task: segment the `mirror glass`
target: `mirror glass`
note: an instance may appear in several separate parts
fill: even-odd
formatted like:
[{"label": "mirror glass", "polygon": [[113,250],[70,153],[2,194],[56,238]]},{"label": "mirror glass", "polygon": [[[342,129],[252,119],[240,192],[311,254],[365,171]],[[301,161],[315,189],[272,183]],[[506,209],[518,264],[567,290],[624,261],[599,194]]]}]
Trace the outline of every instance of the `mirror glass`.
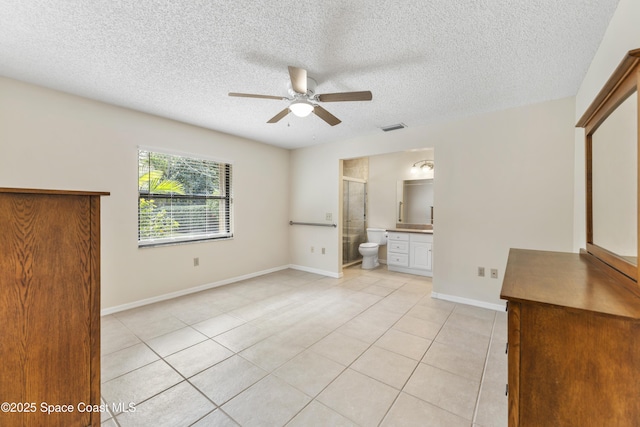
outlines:
[{"label": "mirror glass", "polygon": [[433,224],[433,204],[434,196],[433,179],[418,179],[416,180],[410,180],[398,181],[397,188],[397,203],[398,223],[413,224]]},{"label": "mirror glass", "polygon": [[635,92],[618,107],[600,126],[592,135],[592,198],[593,220],[593,243],[625,258],[637,265],[637,138],[637,109],[638,105],[637,92]]}]

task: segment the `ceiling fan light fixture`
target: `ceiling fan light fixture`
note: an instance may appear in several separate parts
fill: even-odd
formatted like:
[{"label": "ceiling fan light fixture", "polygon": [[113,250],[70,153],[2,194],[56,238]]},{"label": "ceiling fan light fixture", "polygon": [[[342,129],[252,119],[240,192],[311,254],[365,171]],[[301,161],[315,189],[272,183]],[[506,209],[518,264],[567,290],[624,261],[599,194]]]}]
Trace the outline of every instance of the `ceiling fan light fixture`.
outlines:
[{"label": "ceiling fan light fixture", "polygon": [[295,115],[299,117],[305,117],[309,115],[314,109],[314,105],[308,101],[303,99],[299,99],[292,102],[289,107],[290,111]]}]

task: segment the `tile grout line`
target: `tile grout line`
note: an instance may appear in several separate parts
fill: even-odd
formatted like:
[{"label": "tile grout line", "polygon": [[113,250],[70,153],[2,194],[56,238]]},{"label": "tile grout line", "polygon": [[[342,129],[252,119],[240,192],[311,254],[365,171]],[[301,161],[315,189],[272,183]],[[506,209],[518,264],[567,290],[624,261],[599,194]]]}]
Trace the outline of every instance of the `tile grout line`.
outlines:
[{"label": "tile grout line", "polygon": [[[122,374],[107,381],[107,382],[112,381],[123,376],[142,368],[148,366],[161,360],[168,365],[171,369],[175,370],[171,365],[166,362],[162,356],[149,346],[147,342],[130,329],[125,323],[116,318],[127,329],[141,341],[133,345],[144,344],[145,348],[146,347],[160,359],[148,363]],[[145,399],[140,402],[135,403],[136,406],[143,403],[164,392],[170,389],[181,382],[181,381],[176,384],[174,384],[167,388]],[[117,419],[117,417],[123,414],[125,412],[122,412],[118,414],[113,414],[113,419],[120,425]],[[102,381],[101,383],[101,397],[102,395]],[[180,376],[184,378],[180,373],[176,371]],[[124,349],[129,348],[134,346],[125,347]]]},{"label": "tile grout line", "polygon": [[[409,376],[408,376],[398,394],[394,400],[385,413],[385,414],[381,420],[377,425],[380,426],[397,400],[411,378],[415,372],[422,362],[422,360],[436,340],[442,329],[449,319],[455,310],[457,304],[453,303],[455,304],[451,311],[447,316],[447,317],[438,330],[431,342],[414,368]],[[429,402],[425,402],[448,412],[449,411],[434,404]],[[417,301],[407,312],[407,313],[419,303]],[[405,392],[406,393],[422,401],[422,399],[409,393]],[[407,314],[405,313],[403,316]]]},{"label": "tile grout line", "polygon": [[[346,366],[344,370],[322,389],[313,399],[314,400],[336,380],[341,375],[353,365],[363,354],[374,346],[376,342],[396,324],[427,295],[425,294],[407,309],[404,312],[399,319],[389,326],[383,334],[375,340],[355,359],[348,365]],[[418,363],[403,385],[402,388],[398,389],[366,374],[354,369],[354,371],[373,380],[399,391],[398,393],[385,412],[378,424],[379,425],[383,422],[389,411],[394,405],[402,390],[419,365],[420,363],[420,359]],[[378,301],[367,308],[342,325],[342,326],[354,318],[372,308],[379,303],[395,293],[400,291],[401,288],[409,282],[405,282],[401,287],[395,289],[386,296],[385,296]],[[340,413],[331,407],[330,409],[338,413],[344,417],[357,424],[359,424],[345,415]],[[435,336],[434,339],[424,353],[422,357],[424,356],[435,339]],[[372,283],[371,285],[375,284],[378,280],[384,280],[380,277],[377,281]],[[397,353],[391,351],[392,353],[397,354]],[[451,314],[450,312],[447,320]],[[446,323],[446,319],[443,324]],[[338,327],[334,332],[337,331]],[[358,338],[350,337],[356,339]]]},{"label": "tile grout line", "polygon": [[[358,373],[380,383],[388,386],[393,388],[398,391],[398,393],[392,402],[387,409],[387,410],[377,425],[380,426],[399,397],[403,390],[406,385],[419,366],[422,360],[435,341],[440,332],[451,316],[454,312],[458,304],[454,303],[453,307],[440,327],[431,342],[414,368],[409,376],[408,376],[403,385],[400,389],[398,389],[383,382],[366,374],[354,369]],[[394,325],[398,323],[403,317],[407,315],[407,313],[417,306],[422,299],[426,296],[426,294],[421,297],[403,313],[401,317],[397,320],[390,326],[387,329],[385,333],[392,329]],[[369,345],[366,350],[346,367],[340,375],[346,370],[351,368],[351,365],[357,361],[364,353],[375,345],[379,338]],[[371,308],[394,293],[400,290],[402,288],[398,288],[383,298],[379,301],[375,303],[365,310],[363,312]],[[445,411],[451,413],[451,412],[432,403],[426,402],[427,403]],[[318,395],[333,383],[337,377],[327,385]],[[412,334],[408,332],[404,332],[410,335],[419,337],[419,336]],[[423,400],[408,393],[408,394],[422,401]],[[389,351],[395,354],[402,355],[398,353],[388,350]],[[340,414],[346,418],[352,420],[344,415]],[[458,415],[453,413],[452,413],[454,415]]]},{"label": "tile grout line", "polygon": [[[334,383],[336,379],[349,369],[352,364],[365,352],[374,345],[372,343],[362,352],[363,353],[348,365],[344,366],[344,368],[339,374],[317,393],[311,398],[309,402],[305,405],[288,420],[286,421],[285,425],[289,423],[313,402],[317,402],[319,404],[324,406],[333,411],[357,425],[360,425],[358,423],[347,416],[325,405],[320,401],[317,400],[317,397],[332,384]],[[334,329],[328,334],[324,337],[318,340],[313,344],[306,349],[309,349],[313,345],[320,341],[332,333],[337,332],[338,329],[346,324],[355,318],[368,310],[375,305],[387,297],[383,297],[383,298],[375,303],[359,312],[348,320],[338,326]],[[395,289],[391,293],[386,296],[389,296],[399,289]],[[309,350],[316,354],[313,350]],[[355,292],[361,292],[360,290]],[[358,338],[350,337],[356,339]],[[305,393],[301,391],[304,395]],[[325,356],[319,355],[323,357]],[[335,362],[340,364],[339,362]]]},{"label": "tile grout line", "polygon": [[[284,381],[283,382],[288,384],[288,383],[276,375],[274,373],[277,368],[270,372],[265,370],[265,372],[267,372],[267,375],[266,375],[247,387],[246,388],[227,400],[224,404],[219,406],[212,402],[214,405],[226,415],[240,426],[242,425],[236,420],[224,411],[222,408],[223,405],[229,402],[249,388],[251,387],[270,375],[272,375],[280,381]],[[285,423],[285,425],[290,422],[308,406],[313,402],[315,401],[320,404],[322,404],[322,403],[316,400],[316,398],[328,385],[319,392],[314,396],[313,397],[309,396],[310,398],[309,402],[305,405],[288,420]],[[341,327],[370,308],[371,306],[364,309],[356,314],[348,320],[338,326],[331,331],[328,335],[334,332],[335,332]],[[246,359],[240,354],[231,349],[228,349],[231,351],[236,355],[244,360],[248,361],[247,362],[252,364],[260,369],[264,370],[264,369],[255,364],[249,360]],[[337,286],[341,286],[338,284],[332,287],[319,292],[317,294],[321,294]],[[265,338],[265,339],[257,342],[246,348],[249,348],[267,339],[268,337]],[[348,366],[340,372],[336,378],[348,369]],[[314,344],[320,341],[326,337],[327,336],[322,336],[324,337],[319,338]],[[292,386],[295,389],[299,391],[303,394],[307,396],[304,392]],[[200,393],[202,393],[197,387],[189,382],[192,386],[196,388]],[[302,351],[304,351],[308,350],[313,344],[307,347]],[[270,336],[274,336],[278,334],[274,334]],[[288,362],[286,362],[281,365],[279,366],[281,366]],[[313,282],[311,282],[305,284],[305,285],[311,283]],[[260,318],[258,317],[258,318],[252,320],[256,320]],[[351,421],[348,417],[344,417],[348,419]],[[244,349],[240,351],[243,351],[247,349]],[[330,385],[333,381],[329,383]],[[211,413],[210,411],[207,415]],[[340,415],[344,416],[345,415],[340,414]],[[329,408],[330,409],[333,411],[333,409]],[[318,279],[316,280],[320,280],[322,279]],[[297,355],[293,357],[295,358]]]},{"label": "tile grout line", "polygon": [[[355,359],[347,365],[344,368],[341,372],[315,395],[316,396],[311,397],[310,401],[305,405],[285,423],[285,425],[293,420],[297,416],[307,407],[314,401],[319,404],[324,406],[333,411],[357,425],[359,425],[359,423],[334,409],[327,406],[320,401],[317,400],[317,397],[323,392],[332,384],[336,381],[336,379],[346,372],[366,351],[372,347],[379,338],[374,341]],[[385,299],[389,296],[398,291],[401,287],[395,289],[386,296],[382,297],[381,299],[358,313],[337,327],[331,332],[327,336],[336,331],[341,327],[355,318],[373,307],[377,304]],[[356,370],[354,371],[373,380],[382,383],[380,384],[389,385]],[[411,307],[407,309],[401,317],[405,315],[409,311],[418,304],[417,300]],[[396,397],[387,410],[383,416],[380,422],[382,422],[388,411],[393,405],[393,404],[397,398],[397,395]],[[389,331],[400,319],[398,319],[389,327],[385,333]],[[378,281],[383,280],[382,278],[378,278],[374,284]],[[322,340],[325,337],[319,339],[316,343]],[[354,339],[358,338],[347,336]],[[398,395],[399,395],[401,391],[400,389]],[[307,393],[301,392],[305,395]],[[306,349],[308,349],[312,346],[310,346]],[[361,291],[355,291],[358,292],[363,292]]]},{"label": "tile grout line", "polygon": [[[244,391],[243,390],[227,400],[223,405],[218,405],[214,402],[188,379],[212,367],[209,367],[187,378],[162,356],[149,345],[146,340],[143,339],[139,336],[120,320],[116,318],[119,322],[141,341],[147,348],[159,357],[159,359],[134,369],[134,371],[157,361],[161,360],[180,376],[183,380],[159,392],[138,403],[141,404],[146,402],[183,382],[187,383],[195,389],[199,393],[214,405],[214,409],[208,412],[198,419],[192,425],[204,418],[216,410],[219,410],[236,423],[236,424],[241,425],[238,421],[233,418],[232,416],[222,409],[222,406],[233,399]],[[214,340],[213,337],[209,337],[205,334],[203,334],[207,339],[185,348],[186,349],[192,347],[208,340],[212,340],[233,353],[233,355],[240,357],[244,360],[260,369],[265,370],[246,359],[237,352]],[[230,314],[229,315],[245,322],[242,325],[238,325],[228,330],[230,331],[250,322]],[[117,425],[120,425],[116,417],[123,414],[122,413],[112,416],[112,418]],[[272,373],[268,372],[266,376],[261,378],[247,387],[248,388],[254,385],[258,382]],[[154,339],[171,333],[176,331],[172,331],[150,339]],[[234,356],[230,356],[229,358],[226,358],[213,365],[214,366]],[[184,326],[188,327],[202,334],[201,332],[189,325]],[[252,346],[267,339],[269,337],[265,337],[264,339],[252,344]],[[183,349],[167,355],[169,356],[183,350]],[[219,335],[228,332],[227,330],[217,335]],[[226,315],[229,311],[221,313]],[[125,373],[115,378],[123,376],[127,373]],[[171,317],[175,317],[172,313]],[[250,303],[246,305],[252,304]],[[139,344],[137,343],[133,345]],[[250,346],[246,348],[252,347]],[[128,373],[133,371],[129,371]]]},{"label": "tile grout line", "polygon": [[[216,341],[211,337],[210,339],[231,351],[235,357],[237,356],[260,369],[268,373],[266,375],[239,392],[235,395],[226,400],[222,405],[218,405],[209,398],[196,386],[190,382],[188,378],[185,379],[187,382],[210,401],[213,403],[216,408],[212,411],[206,414],[194,423],[192,425],[196,423],[210,414],[216,410],[219,410],[228,417],[239,426],[241,426],[240,422],[232,417],[231,414],[228,413],[221,407],[225,404],[229,402],[245,391],[259,382],[270,375],[273,375],[274,370],[270,372],[262,368],[251,361],[243,357],[240,352],[246,350],[245,348],[239,352],[237,352],[231,349]],[[268,337],[265,337],[264,339],[257,342],[246,348],[247,349],[267,339],[278,334],[273,334]],[[203,372],[208,369],[222,362],[221,361],[199,372]],[[287,421],[287,423],[291,421],[299,412],[298,411],[291,419]],[[316,398],[311,398],[310,402],[302,408],[307,406]],[[274,377],[281,381],[284,381],[278,377],[274,375]],[[250,323],[249,321],[245,321],[242,325]],[[200,373],[197,373],[192,376],[188,377],[191,378]],[[252,320],[256,320],[263,316],[259,316],[259,317]],[[230,357],[223,360],[226,360],[234,356],[230,356]],[[307,285],[313,281],[304,284]],[[295,305],[293,303],[288,305]],[[234,326],[231,330],[236,328]],[[315,280],[321,280],[320,278]],[[322,293],[321,291],[317,293]],[[322,339],[321,337],[318,341]],[[228,331],[222,332],[224,333]]]},{"label": "tile grout line", "polygon": [[494,314],[494,316],[489,344],[485,358],[485,362],[484,364],[477,397],[475,404],[473,417],[472,420],[472,424],[476,423],[479,407],[481,396],[483,391],[483,387],[490,355],[491,349],[494,344],[494,334],[496,326],[497,318],[497,314]]}]

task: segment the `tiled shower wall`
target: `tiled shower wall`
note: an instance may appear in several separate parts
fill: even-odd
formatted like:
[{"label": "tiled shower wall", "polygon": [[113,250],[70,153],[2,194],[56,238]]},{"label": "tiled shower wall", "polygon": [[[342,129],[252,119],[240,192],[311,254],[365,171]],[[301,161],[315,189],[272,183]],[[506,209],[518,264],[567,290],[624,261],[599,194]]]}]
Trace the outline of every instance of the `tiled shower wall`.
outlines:
[{"label": "tiled shower wall", "polygon": [[368,180],[369,170],[369,158],[358,158],[356,159],[349,159],[343,161],[343,176],[346,177],[355,178],[364,180]]}]

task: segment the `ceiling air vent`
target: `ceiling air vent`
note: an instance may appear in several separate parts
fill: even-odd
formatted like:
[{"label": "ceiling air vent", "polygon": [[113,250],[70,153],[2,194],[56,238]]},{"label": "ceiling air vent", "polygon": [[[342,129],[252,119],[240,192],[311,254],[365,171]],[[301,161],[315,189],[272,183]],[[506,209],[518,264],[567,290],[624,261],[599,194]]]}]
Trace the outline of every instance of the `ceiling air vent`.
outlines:
[{"label": "ceiling air vent", "polygon": [[403,123],[399,123],[397,124],[396,124],[380,128],[385,132],[387,132],[396,130],[408,127]]}]

